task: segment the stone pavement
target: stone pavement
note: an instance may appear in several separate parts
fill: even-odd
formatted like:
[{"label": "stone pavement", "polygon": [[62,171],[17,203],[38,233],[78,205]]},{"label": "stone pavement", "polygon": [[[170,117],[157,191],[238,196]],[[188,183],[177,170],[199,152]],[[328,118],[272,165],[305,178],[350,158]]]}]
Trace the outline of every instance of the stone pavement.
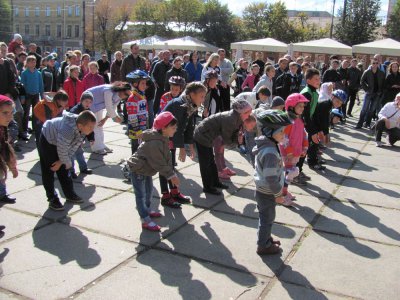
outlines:
[{"label": "stone pavement", "polygon": [[[7,180],[8,191],[18,198],[15,205],[2,205],[0,212],[0,223],[6,227],[0,242],[0,299],[55,299],[64,298],[95,299],[336,299],[399,299],[400,289],[400,188],[398,163],[400,158],[400,147],[376,148],[366,130],[356,131],[352,129],[355,119],[351,118],[347,126],[338,126],[332,134],[333,143],[323,156],[328,160],[327,171],[318,174],[305,168],[312,180],[306,188],[291,187],[298,199],[294,208],[277,207],[276,223],[272,231],[282,242],[283,253],[279,256],[261,257],[255,254],[256,244],[257,212],[253,194],[252,168],[237,151],[227,151],[226,159],[237,172],[224,196],[210,196],[202,193],[198,164],[189,159],[177,167],[182,177],[182,191],[193,197],[193,205],[186,205],[180,210],[159,207],[165,216],[157,221],[162,227],[161,234],[142,231],[130,184],[124,182],[118,163],[130,155],[130,147],[121,125],[110,122],[106,126],[106,139],[115,152],[103,157],[86,153],[90,167],[94,169],[94,175],[79,178],[75,185],[78,193],[87,200],[80,206],[66,205],[66,212],[54,212],[48,209],[40,174],[37,152],[33,141],[23,145],[24,153],[19,155],[20,177]],[[154,206],[159,206],[159,183],[155,176]]]}]

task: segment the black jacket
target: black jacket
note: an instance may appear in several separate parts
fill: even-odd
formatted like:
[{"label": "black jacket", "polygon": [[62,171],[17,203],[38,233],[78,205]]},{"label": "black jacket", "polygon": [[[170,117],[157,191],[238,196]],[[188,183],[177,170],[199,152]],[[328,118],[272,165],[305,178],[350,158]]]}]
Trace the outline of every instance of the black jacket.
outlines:
[{"label": "black jacket", "polygon": [[168,62],[167,65],[164,61],[160,61],[156,63],[152,72],[152,76],[158,86],[158,87],[163,89],[165,84],[165,80],[167,72],[171,69],[172,65]]},{"label": "black jacket", "polygon": [[41,71],[42,75],[43,82],[44,86],[44,92],[56,92],[58,89],[58,84],[57,80],[58,76],[58,70],[57,72],[56,68],[50,69],[48,66]]},{"label": "black jacket", "polygon": [[357,67],[349,67],[348,70],[348,85],[349,89],[355,90],[359,90],[362,73]]},{"label": "black jacket", "polygon": [[[374,73],[373,73],[371,68],[368,68],[363,74],[361,78],[361,86],[364,91],[369,93],[373,93],[374,91]],[[378,82],[378,86],[377,93],[382,93],[383,91],[385,80],[385,73],[378,68],[377,70]]]},{"label": "black jacket", "polygon": [[323,75],[322,80],[323,83],[330,82],[338,82],[342,80],[341,74],[340,74],[339,70],[329,69],[325,71]]},{"label": "black jacket", "polygon": [[296,74],[293,76],[288,72],[280,75],[276,80],[275,85],[276,95],[281,97],[285,100],[291,94],[300,92],[301,76],[300,76]]},{"label": "black jacket", "polygon": [[400,87],[400,73],[392,73],[388,75],[387,76],[385,82],[385,95],[383,103],[384,104],[388,102],[393,101],[398,93],[400,93],[400,88],[392,88],[393,85],[399,85]]},{"label": "black jacket", "polygon": [[317,133],[322,131],[325,135],[329,134],[330,118],[330,110],[331,112],[333,106],[331,100],[325,100],[327,101],[318,102],[317,106],[316,107],[312,122],[314,124],[313,129],[315,129],[311,132],[308,133],[311,135],[313,135]]},{"label": "black jacket", "polygon": [[0,94],[4,95],[8,93],[14,96],[16,95],[15,84],[15,79],[14,74],[11,68],[10,63],[7,59],[3,59],[3,64],[0,64]]}]

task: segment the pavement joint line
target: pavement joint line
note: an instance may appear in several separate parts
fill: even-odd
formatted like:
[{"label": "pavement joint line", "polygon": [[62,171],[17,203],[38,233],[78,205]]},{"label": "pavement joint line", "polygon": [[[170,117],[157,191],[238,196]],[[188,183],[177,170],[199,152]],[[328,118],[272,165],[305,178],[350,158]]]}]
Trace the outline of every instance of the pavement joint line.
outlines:
[{"label": "pavement joint line", "polygon": [[0,292],[2,292],[6,294],[11,294],[13,298],[23,300],[33,300],[33,298],[30,298],[17,293],[13,291],[7,289],[3,287],[0,287]]},{"label": "pavement joint line", "polygon": [[391,207],[379,205],[367,203],[363,203],[352,200],[347,200],[340,198],[335,197],[335,198],[331,200],[334,202],[349,203],[353,204],[354,203],[363,206],[379,208],[383,209],[390,210],[400,211],[400,208],[395,207]]}]

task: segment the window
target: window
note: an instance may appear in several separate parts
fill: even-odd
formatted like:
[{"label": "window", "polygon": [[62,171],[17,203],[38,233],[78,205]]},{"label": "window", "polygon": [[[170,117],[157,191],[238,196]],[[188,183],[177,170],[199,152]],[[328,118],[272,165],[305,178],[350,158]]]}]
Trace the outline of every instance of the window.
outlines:
[{"label": "window", "polygon": [[67,28],[67,33],[66,37],[71,38],[72,34],[72,25],[68,25]]},{"label": "window", "polygon": [[51,30],[50,25],[45,25],[45,36],[49,37],[50,35],[51,37]]},{"label": "window", "polygon": [[51,11],[49,6],[47,6],[46,9],[46,17],[50,17],[51,13]]},{"label": "window", "polygon": [[25,17],[29,17],[29,7],[26,7],[25,10]]},{"label": "window", "polygon": [[35,7],[35,17],[39,17],[40,15],[40,8],[39,7]]},{"label": "window", "polygon": [[80,31],[80,26],[79,25],[75,25],[75,37],[79,37]]},{"label": "window", "polygon": [[26,24],[25,27],[25,35],[29,35],[29,33],[30,29],[28,24]]},{"label": "window", "polygon": [[60,38],[62,37],[62,26],[61,25],[57,25],[57,37]]},{"label": "window", "polygon": [[20,32],[20,28],[19,24],[16,24],[15,28],[15,32],[18,33]]},{"label": "window", "polygon": [[15,7],[15,16],[19,16],[19,8],[17,7]]},{"label": "window", "polygon": [[80,16],[80,6],[76,5],[75,8],[75,16]]},{"label": "window", "polygon": [[70,6],[68,8],[68,16],[72,16],[72,12],[73,8],[74,7]]},{"label": "window", "polygon": [[35,36],[40,36],[40,25],[35,25]]},{"label": "window", "polygon": [[57,6],[57,16],[61,16],[61,6]]}]

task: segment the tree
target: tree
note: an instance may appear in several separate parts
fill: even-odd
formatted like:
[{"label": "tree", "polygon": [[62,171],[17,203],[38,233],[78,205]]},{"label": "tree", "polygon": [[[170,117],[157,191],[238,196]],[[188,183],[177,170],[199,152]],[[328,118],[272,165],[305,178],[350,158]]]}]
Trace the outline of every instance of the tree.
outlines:
[{"label": "tree", "polygon": [[324,29],[314,23],[309,23],[309,18],[307,14],[303,13],[300,13],[297,15],[298,19],[291,22],[291,28],[293,31],[292,35],[291,42],[299,42],[318,39],[324,38],[329,36],[329,24]]},{"label": "tree", "polygon": [[1,19],[0,26],[0,41],[3,41],[7,43],[10,40],[12,32],[11,25],[11,8],[10,1],[6,0],[0,0],[0,21]]},{"label": "tree", "polygon": [[274,3],[269,5],[268,10],[265,17],[267,21],[267,25],[269,36],[273,38],[277,39],[286,43],[292,42],[295,37],[294,32],[292,25],[289,21],[288,15],[286,7],[284,3],[280,1]]},{"label": "tree", "polygon": [[171,0],[167,2],[167,4],[169,9],[169,13],[171,20],[177,23],[180,32],[182,27],[185,34],[189,31],[189,27],[193,28],[194,23],[198,22],[198,19],[201,14],[203,7],[203,3],[199,0],[193,0],[189,1],[185,0]]},{"label": "tree", "polygon": [[400,0],[398,0],[395,5],[392,13],[390,16],[386,26],[387,26],[387,36],[398,41],[400,41]]},{"label": "tree", "polygon": [[334,36],[341,42],[348,45],[358,44],[368,42],[373,40],[375,35],[376,30],[381,24],[377,16],[380,9],[380,0],[347,0],[347,6],[346,15],[343,16],[344,10],[339,8],[338,16],[343,20],[335,26],[335,31]]},{"label": "tree", "polygon": [[144,38],[153,35],[161,35],[166,36],[166,25],[164,21],[168,17],[163,15],[168,15],[165,2],[161,3],[155,0],[139,0],[135,5],[132,13],[134,21],[142,23],[142,25],[134,26],[137,33],[138,38]]},{"label": "tree", "polygon": [[247,5],[243,11],[243,21],[247,29],[249,38],[256,39],[262,38],[266,36],[268,32],[267,24],[265,16],[266,16],[268,9],[267,3],[260,2],[262,3],[252,3]]}]

